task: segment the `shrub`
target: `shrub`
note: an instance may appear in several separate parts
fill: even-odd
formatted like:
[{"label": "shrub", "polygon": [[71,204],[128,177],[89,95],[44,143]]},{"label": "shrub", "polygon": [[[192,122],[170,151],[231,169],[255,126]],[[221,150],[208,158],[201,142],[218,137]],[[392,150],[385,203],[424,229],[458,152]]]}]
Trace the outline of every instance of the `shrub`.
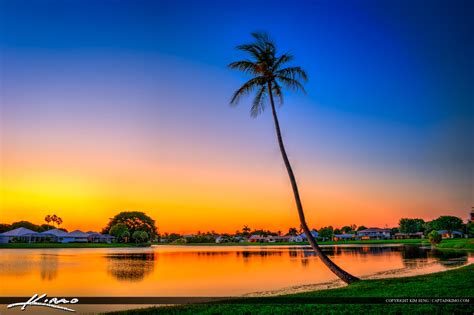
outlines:
[{"label": "shrub", "polygon": [[433,230],[428,234],[428,238],[431,244],[435,245],[440,243],[442,238],[440,234],[435,230]]}]

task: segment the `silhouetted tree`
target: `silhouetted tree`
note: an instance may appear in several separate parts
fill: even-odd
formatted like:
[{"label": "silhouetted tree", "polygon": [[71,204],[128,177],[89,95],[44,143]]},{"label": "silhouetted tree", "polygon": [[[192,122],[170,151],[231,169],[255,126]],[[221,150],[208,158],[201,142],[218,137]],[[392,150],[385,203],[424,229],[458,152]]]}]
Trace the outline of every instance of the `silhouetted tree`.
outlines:
[{"label": "silhouetted tree", "polygon": [[300,81],[307,81],[307,76],[305,71],[300,67],[295,66],[285,67],[287,63],[293,59],[293,55],[287,54],[277,55],[276,46],[266,33],[253,33],[254,42],[249,44],[240,45],[236,48],[248,54],[249,54],[251,59],[246,59],[229,64],[230,68],[242,71],[252,76],[252,78],[241,86],[233,95],[231,101],[231,105],[236,105],[242,96],[255,92],[256,94],[251,107],[250,113],[253,118],[259,115],[265,108],[268,99],[270,103],[278,142],[280,150],[291,184],[301,225],[308,238],[310,245],[326,266],[346,283],[352,283],[358,279],[340,268],[323,253],[316,241],[312,236],[306,222],[305,216],[295,176],[293,171],[285,149],[278,120],[274,98],[275,95],[281,106],[283,102],[283,89],[298,90],[304,91],[304,87]]}]

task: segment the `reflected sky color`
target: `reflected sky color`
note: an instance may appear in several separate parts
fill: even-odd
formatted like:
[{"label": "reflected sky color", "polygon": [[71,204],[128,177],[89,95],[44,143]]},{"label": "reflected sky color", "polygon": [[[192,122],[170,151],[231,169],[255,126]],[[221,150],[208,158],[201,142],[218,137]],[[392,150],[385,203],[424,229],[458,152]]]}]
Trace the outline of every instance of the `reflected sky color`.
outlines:
[{"label": "reflected sky color", "polygon": [[155,218],[161,231],[191,232],[209,230],[232,232],[246,224],[253,228],[282,229],[298,225],[291,189],[279,153],[269,111],[256,119],[249,118],[249,99],[235,109],[227,107],[231,94],[246,78],[225,68],[228,63],[243,56],[232,48],[249,40],[249,32],[263,29],[271,33],[283,51],[291,51],[310,76],[307,96],[290,94],[279,111],[284,137],[300,186],[310,226],[358,224],[369,226],[396,225],[400,217],[421,217],[429,220],[443,214],[466,217],[473,202],[472,91],[473,79],[472,3],[460,1],[451,3],[432,1],[428,7],[423,1],[293,1],[291,5],[276,2],[271,8],[262,1],[241,2],[211,1],[18,1],[0,1],[1,101],[1,222],[28,220],[39,223],[48,212],[62,216],[66,229],[100,229],[115,212],[140,209]]},{"label": "reflected sky color", "polygon": [[[0,261],[0,279],[10,285],[0,287],[1,296],[28,296],[33,289],[40,288],[50,296],[60,295],[83,296],[86,291],[88,296],[232,296],[260,292],[286,290],[295,286],[314,285],[337,281],[337,277],[328,270],[309,248],[278,246],[263,247],[253,246],[210,247],[192,246],[156,246],[151,248],[119,249],[36,249],[14,250],[4,249]],[[472,263],[474,256],[464,252],[444,252],[411,246],[376,246],[355,246],[323,247],[324,251],[342,267],[365,278],[397,277],[423,274],[446,270]],[[15,281],[21,276],[22,282]]]}]

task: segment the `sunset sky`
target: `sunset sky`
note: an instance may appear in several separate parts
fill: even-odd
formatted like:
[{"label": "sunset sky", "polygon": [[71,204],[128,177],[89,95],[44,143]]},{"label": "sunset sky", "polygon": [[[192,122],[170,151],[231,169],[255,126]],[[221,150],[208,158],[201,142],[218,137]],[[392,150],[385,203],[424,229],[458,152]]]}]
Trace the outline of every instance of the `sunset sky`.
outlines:
[{"label": "sunset sky", "polygon": [[466,219],[473,204],[473,95],[474,77],[473,10],[470,1],[342,1],[113,1],[0,1],[0,151],[0,223],[27,220],[41,225],[46,214],[58,213],[67,229],[99,230],[116,213],[127,210],[144,211],[156,220],[160,232],[233,231],[244,226],[285,231],[291,226],[299,226],[292,193],[276,140],[269,110],[254,120],[249,115],[251,97],[234,109],[228,106],[231,95],[248,77],[228,70],[225,65],[244,56],[233,47],[251,40],[250,31],[268,30],[282,52],[290,51],[309,76],[306,95],[289,93],[279,112],[284,139],[300,188],[309,226],[318,227],[332,225],[396,226],[400,217],[419,217],[429,220],[441,215],[455,215]]}]

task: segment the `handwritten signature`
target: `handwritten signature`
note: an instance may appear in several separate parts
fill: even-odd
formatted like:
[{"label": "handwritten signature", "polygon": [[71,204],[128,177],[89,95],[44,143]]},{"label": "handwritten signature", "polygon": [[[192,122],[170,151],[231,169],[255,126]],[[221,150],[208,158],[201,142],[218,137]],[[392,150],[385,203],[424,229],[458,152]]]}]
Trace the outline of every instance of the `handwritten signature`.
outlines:
[{"label": "handwritten signature", "polygon": [[34,294],[28,301],[10,304],[6,307],[8,308],[21,307],[21,311],[25,310],[29,306],[39,306],[48,307],[60,310],[71,312],[76,312],[73,309],[66,307],[57,304],[76,304],[79,300],[76,298],[69,300],[62,298],[63,299],[53,298],[48,299],[46,294],[42,294],[40,297],[38,294]]}]

